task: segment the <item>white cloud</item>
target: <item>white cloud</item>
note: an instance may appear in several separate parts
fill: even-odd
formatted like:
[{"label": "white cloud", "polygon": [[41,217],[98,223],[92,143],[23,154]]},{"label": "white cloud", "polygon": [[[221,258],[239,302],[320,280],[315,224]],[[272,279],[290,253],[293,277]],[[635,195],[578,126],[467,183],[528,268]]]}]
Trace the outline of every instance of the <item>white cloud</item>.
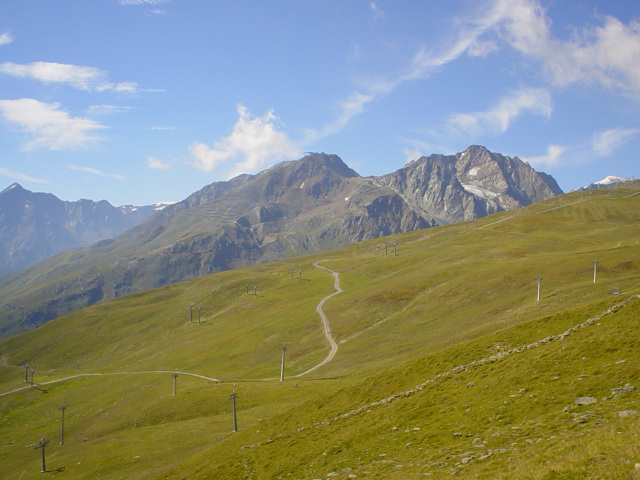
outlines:
[{"label": "white cloud", "polygon": [[176,127],[172,126],[152,126],[151,128],[152,130],[161,131],[170,131],[175,130]]},{"label": "white cloud", "polygon": [[413,77],[406,78],[423,78],[431,73],[434,66],[447,64],[465,54],[474,56],[485,55],[498,49],[500,40],[523,55],[539,61],[555,85],[567,85],[577,82],[597,82],[607,87],[615,87],[640,93],[640,21],[633,20],[626,24],[611,16],[604,16],[602,26],[590,26],[576,31],[573,37],[567,41],[552,36],[549,26],[551,22],[539,2],[535,0],[495,0],[486,10],[463,21],[454,41],[439,54],[420,52],[414,59]]},{"label": "white cloud", "polygon": [[71,117],[67,112],[63,111],[57,103],[48,104],[32,99],[25,98],[16,100],[0,100],[0,113],[5,121],[16,125],[31,137],[24,147],[25,150],[34,150],[42,148],[52,150],[75,150],[89,146],[103,139],[94,133],[106,127],[90,119],[78,117]]},{"label": "white cloud", "polygon": [[552,37],[549,27],[550,22],[543,8],[535,0],[497,0],[489,15],[496,19],[502,38],[512,47],[519,52],[540,62],[554,84],[564,86],[577,82],[596,83],[613,88],[640,93],[640,22],[634,20],[626,24],[611,16],[604,16],[602,25],[583,28],[575,31],[573,37],[567,41]]},{"label": "white cloud", "polygon": [[148,156],[146,160],[147,164],[147,165],[150,169],[159,170],[167,170],[171,169],[171,164],[167,162],[165,162],[157,158],[150,156]]},{"label": "white cloud", "polygon": [[1,34],[0,35],[0,46],[6,45],[12,43],[14,39],[14,38],[10,32],[5,32]]},{"label": "white cloud", "polygon": [[549,117],[551,113],[551,100],[548,92],[543,89],[528,88],[519,90],[509,97],[503,98],[495,108],[487,111],[454,114],[449,117],[447,122],[450,128],[458,132],[477,137],[485,133],[497,134],[506,132],[512,121],[524,112],[529,112]]},{"label": "white cloud", "polygon": [[359,92],[355,92],[351,97],[339,104],[339,112],[333,122],[318,130],[311,129],[307,129],[306,135],[305,144],[313,142],[341,131],[349,122],[355,116],[361,114],[364,110],[367,104],[377,99],[377,94],[372,93],[368,94],[363,94]]},{"label": "white cloud", "polygon": [[640,128],[615,128],[594,134],[590,140],[582,141],[574,145],[563,146],[557,145],[552,145],[548,146],[546,155],[524,158],[527,161],[533,166],[537,168],[542,167],[555,167],[561,162],[576,165],[597,161],[598,157],[605,157],[614,153],[617,149],[621,147],[634,136],[640,134]]},{"label": "white cloud", "polygon": [[109,178],[113,178],[122,181],[126,180],[124,176],[117,174],[106,173],[96,169],[90,167],[82,166],[78,166],[70,164],[69,163],[68,168],[72,170],[85,173],[89,173],[95,175]]},{"label": "white cloud", "polygon": [[565,151],[567,147],[556,145],[549,145],[547,150],[547,154],[541,156],[524,158],[523,160],[527,161],[535,168],[547,167],[551,167],[556,166],[559,162],[562,155]]},{"label": "white cloud", "polygon": [[135,82],[126,82],[114,83],[108,82],[106,73],[94,67],[80,66],[50,62],[35,62],[27,64],[17,64],[10,62],[0,63],[0,72],[18,78],[30,78],[46,83],[57,83],[64,84],[81,90],[102,92],[107,91],[132,94],[144,91],[144,92],[157,91],[149,89],[140,89]]},{"label": "white cloud", "polygon": [[416,149],[415,147],[410,149],[408,148],[403,149],[403,152],[405,156],[405,164],[407,164],[415,160],[419,159],[422,155],[421,151],[417,148]]},{"label": "white cloud", "polygon": [[334,121],[328,125],[318,130],[309,130],[306,143],[315,141],[328,135],[336,133],[343,129],[350,121],[354,117],[362,113],[367,105],[374,102],[391,93],[405,83],[413,81],[427,79],[441,67],[457,59],[465,53],[469,53],[477,56],[488,53],[496,48],[492,42],[480,42],[479,37],[484,33],[495,26],[497,20],[488,16],[467,22],[457,33],[456,39],[437,52],[431,52],[424,49],[418,50],[405,69],[393,78],[371,82],[369,88],[363,92],[353,92],[346,101],[339,103],[339,111]]},{"label": "white cloud", "polygon": [[483,41],[485,40],[476,40],[469,45],[467,52],[470,56],[477,57],[485,57],[499,49],[499,45],[495,41],[491,40]]},{"label": "white cloud", "polygon": [[617,149],[621,147],[627,141],[632,137],[640,133],[640,129],[636,128],[630,128],[626,129],[620,128],[616,128],[597,133],[593,136],[592,143],[592,148],[594,153],[599,156],[607,156],[613,153]]},{"label": "white cloud", "polygon": [[103,72],[94,67],[87,67],[47,62],[35,62],[28,64],[17,64],[9,62],[5,62],[0,65],[0,72],[15,77],[29,77],[47,83],[63,83],[84,90],[89,90],[97,84],[102,82],[105,76]]},{"label": "white cloud", "polygon": [[[640,22],[635,21],[625,24],[613,17],[604,17],[603,26],[585,28],[577,32],[572,40],[566,41],[553,37],[549,27],[550,21],[541,5],[536,0],[494,0],[489,6],[457,22],[453,40],[434,50],[420,49],[413,57],[404,71],[389,79],[372,82],[369,88],[351,94],[346,101],[342,101],[335,120],[323,128],[308,131],[308,141],[314,141],[342,130],[352,118],[364,112],[366,106],[391,93],[406,82],[427,79],[440,68],[464,55],[475,56],[485,56],[506,45],[514,49],[526,57],[541,63],[553,85],[564,86],[578,82],[600,83],[606,87],[613,87],[640,94]],[[378,8],[373,1],[370,5],[374,12]]]},{"label": "white cloud", "polygon": [[301,154],[299,148],[287,137],[285,133],[277,129],[275,123],[277,119],[271,110],[261,117],[255,117],[251,115],[247,108],[242,105],[237,105],[238,119],[230,135],[214,143],[213,147],[200,143],[192,143],[189,147],[189,151],[195,161],[193,165],[198,169],[207,172],[211,171],[225,161],[241,158],[244,160],[237,161],[231,171],[231,176],[243,173],[254,172],[263,167],[267,162],[276,161],[283,158],[294,158]]},{"label": "white cloud", "polygon": [[22,181],[36,183],[49,183],[48,180],[39,179],[32,177],[26,175],[21,173],[8,170],[0,167],[0,175],[15,179]]}]

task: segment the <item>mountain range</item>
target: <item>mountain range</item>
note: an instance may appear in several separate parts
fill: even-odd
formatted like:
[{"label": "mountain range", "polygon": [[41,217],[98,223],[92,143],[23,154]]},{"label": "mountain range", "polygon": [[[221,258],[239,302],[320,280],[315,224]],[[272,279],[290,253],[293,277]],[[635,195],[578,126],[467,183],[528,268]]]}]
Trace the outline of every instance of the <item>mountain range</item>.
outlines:
[{"label": "mountain range", "polygon": [[[555,479],[636,479],[640,457],[640,323],[640,265],[638,237],[640,214],[640,179],[606,191],[572,192],[510,212],[499,212],[480,219],[355,243],[345,248],[223,272],[105,301],[0,341],[0,478],[14,479],[44,478],[42,470],[65,480],[126,478],[131,480],[286,479]],[[245,283],[258,286],[257,296],[246,291]],[[292,267],[303,269],[303,276],[289,275]]]},{"label": "mountain range", "polygon": [[63,201],[49,193],[35,193],[27,190],[15,182],[0,193],[0,276],[20,270],[61,252],[87,246],[104,239],[112,238],[141,223],[163,206],[159,205],[136,207],[129,205],[115,207],[105,200],[97,202],[85,199],[73,202]]},{"label": "mountain range", "polygon": [[224,270],[343,247],[354,242],[440,225],[473,220],[495,212],[515,209],[563,193],[552,177],[536,171],[520,159],[491,152],[482,146],[472,146],[459,154],[423,157],[392,173],[378,177],[363,177],[347,166],[337,155],[309,154],[299,160],[280,163],[256,175],[241,175],[231,180],[210,184],[182,201],[169,206],[114,239],[103,240],[89,246],[60,254],[19,272],[0,278],[0,336],[8,336],[34,327],[56,317],[103,300]]}]

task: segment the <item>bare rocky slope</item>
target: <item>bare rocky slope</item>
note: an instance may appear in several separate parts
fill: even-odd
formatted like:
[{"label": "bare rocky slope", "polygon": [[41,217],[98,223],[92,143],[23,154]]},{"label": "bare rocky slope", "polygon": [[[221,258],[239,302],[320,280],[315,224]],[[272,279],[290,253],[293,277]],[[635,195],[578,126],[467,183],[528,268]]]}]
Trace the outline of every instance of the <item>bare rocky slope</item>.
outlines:
[{"label": "bare rocky slope", "polygon": [[490,152],[482,146],[472,146],[463,152],[452,156],[432,155],[412,162],[396,172],[380,177],[361,177],[336,155],[310,154],[297,161],[283,162],[256,175],[242,175],[226,182],[216,182],[162,211],[116,238],[99,242],[89,247],[61,254],[15,274],[0,278],[0,336],[8,336],[34,327],[58,316],[103,300],[224,270],[343,247],[351,243],[433,226],[474,219],[497,211],[513,209],[562,193],[553,177],[536,171],[521,160]]}]

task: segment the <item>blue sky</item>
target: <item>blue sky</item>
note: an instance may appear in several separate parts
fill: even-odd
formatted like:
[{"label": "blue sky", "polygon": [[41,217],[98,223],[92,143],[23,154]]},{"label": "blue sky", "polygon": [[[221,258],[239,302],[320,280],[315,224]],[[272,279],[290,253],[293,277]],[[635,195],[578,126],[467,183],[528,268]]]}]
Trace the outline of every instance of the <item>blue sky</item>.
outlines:
[{"label": "blue sky", "polygon": [[208,184],[243,173],[256,173],[280,161],[299,158],[307,151],[337,154],[363,176],[390,173],[422,155],[458,153],[473,143],[529,162],[535,168],[553,175],[565,192],[611,175],[638,177],[640,142],[640,3],[627,0],[448,0],[253,1],[177,0],[31,0],[0,2],[0,189],[16,181],[31,190],[50,192],[65,200],[105,199],[115,205],[179,200]]}]

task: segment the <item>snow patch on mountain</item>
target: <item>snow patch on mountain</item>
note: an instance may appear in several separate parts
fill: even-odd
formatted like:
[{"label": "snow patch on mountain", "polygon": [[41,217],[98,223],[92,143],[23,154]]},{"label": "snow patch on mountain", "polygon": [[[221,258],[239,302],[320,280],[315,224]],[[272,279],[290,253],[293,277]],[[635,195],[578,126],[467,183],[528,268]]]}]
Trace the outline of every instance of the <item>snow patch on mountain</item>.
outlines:
[{"label": "snow patch on mountain", "polygon": [[619,184],[631,180],[628,178],[616,176],[608,176],[603,179],[597,182],[594,183],[597,184],[604,185]]},{"label": "snow patch on mountain", "polygon": [[163,202],[158,202],[153,204],[154,210],[159,211],[160,211],[173,204],[178,203],[177,201],[165,201]]},{"label": "snow patch on mountain", "polygon": [[478,197],[489,200],[498,197],[498,194],[487,189],[486,189],[472,185],[462,184],[464,190]]},{"label": "snow patch on mountain", "polygon": [[600,180],[590,184],[584,187],[577,188],[578,191],[591,190],[605,188],[612,188],[618,185],[633,179],[617,176],[608,176]]}]

